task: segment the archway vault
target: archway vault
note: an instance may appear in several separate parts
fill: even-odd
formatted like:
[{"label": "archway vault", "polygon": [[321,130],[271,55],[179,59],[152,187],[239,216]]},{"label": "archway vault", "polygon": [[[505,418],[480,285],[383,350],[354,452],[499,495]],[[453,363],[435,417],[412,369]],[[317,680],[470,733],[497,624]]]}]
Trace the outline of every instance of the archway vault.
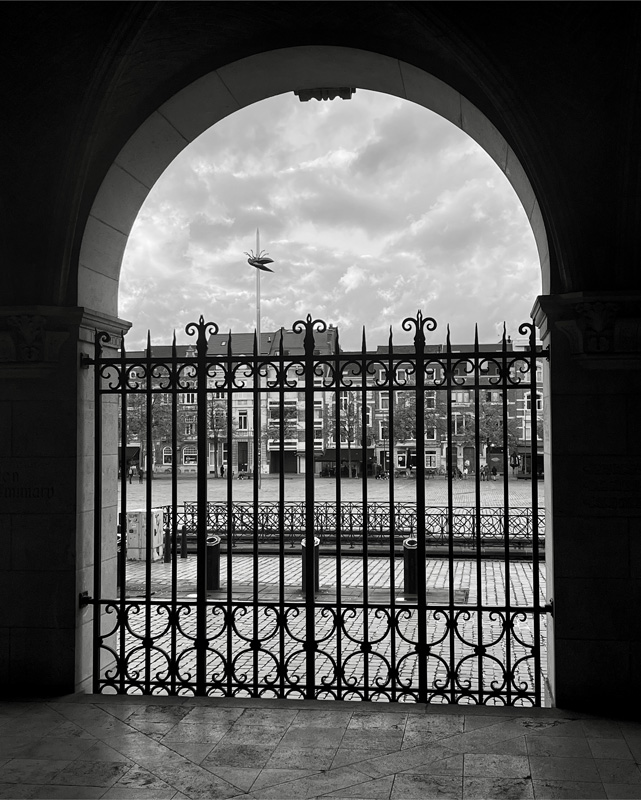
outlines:
[{"label": "archway vault", "polygon": [[303,46],[269,51],[233,62],[194,81],[161,105],[129,139],[110,168],[95,198],[83,236],[78,269],[78,304],[117,317],[119,275],[129,232],[149,191],[166,168],[185,147],[208,128],[235,111],[272,96],[301,89],[347,86],[386,93],[418,104],[437,113],[464,131],[485,150],[505,174],[524,207],[535,237],[542,271],[543,293],[549,292],[550,276],[548,242],[540,208],[527,175],[505,138],[484,114],[455,89],[428,73],[405,62],[365,50],[330,46]]}]

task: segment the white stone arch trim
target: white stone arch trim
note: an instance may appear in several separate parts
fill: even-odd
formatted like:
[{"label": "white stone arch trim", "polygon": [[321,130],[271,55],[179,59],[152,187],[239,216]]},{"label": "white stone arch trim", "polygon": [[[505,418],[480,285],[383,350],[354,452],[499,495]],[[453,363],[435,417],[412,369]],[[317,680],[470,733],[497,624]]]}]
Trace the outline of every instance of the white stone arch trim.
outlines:
[{"label": "white stone arch trim", "polygon": [[503,136],[483,113],[452,87],[422,70],[405,62],[369,51],[345,47],[323,46],[302,46],[269,51],[236,61],[201,77],[170,98],[140,126],[127,142],[110,168],[95,198],[84,233],[79,257],[78,304],[117,316],[119,274],[128,236],[138,213],[151,188],[174,158],[194,139],[227,115],[266,98],[300,89],[346,86],[382,92],[417,103],[449,120],[476,141],[498,165],[512,185],[527,214],[537,245],[542,272],[543,293],[549,293],[549,255],[547,237],[539,205],[527,175]]}]

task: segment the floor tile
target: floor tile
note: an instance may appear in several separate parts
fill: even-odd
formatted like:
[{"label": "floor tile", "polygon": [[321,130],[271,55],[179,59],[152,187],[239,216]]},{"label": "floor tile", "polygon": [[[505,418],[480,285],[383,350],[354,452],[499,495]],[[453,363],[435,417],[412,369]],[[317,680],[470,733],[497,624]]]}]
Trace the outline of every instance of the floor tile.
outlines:
[{"label": "floor tile", "polygon": [[12,748],[5,746],[3,756],[24,759],[72,760],[79,757],[94,745],[94,740],[77,738],[69,739],[51,739],[47,737],[27,742],[18,743]]},{"label": "floor tile", "polygon": [[429,764],[456,755],[453,751],[436,743],[429,745],[412,748],[358,763],[357,768],[372,777],[377,777],[402,772],[412,771],[414,767],[421,771]]},{"label": "floor tile", "polygon": [[114,785],[112,788],[127,789],[139,789],[163,791],[169,791],[172,787],[167,783],[161,779],[151,771],[137,765],[130,768]]},{"label": "floor tile", "polygon": [[231,726],[225,722],[218,723],[202,722],[190,723],[182,722],[173,726],[169,732],[162,739],[162,743],[181,742],[190,742],[200,744],[209,743],[216,744],[231,730]]},{"label": "floor tile", "polygon": [[532,783],[529,778],[467,777],[463,781],[463,800],[509,800],[529,800],[535,798]]},{"label": "floor tile", "polygon": [[292,722],[290,729],[305,727],[337,728],[342,727],[346,729],[353,715],[353,712],[338,710],[319,711],[311,710],[300,710]]},{"label": "floor tile", "polygon": [[545,736],[526,736],[527,750],[530,756],[582,757],[587,758],[593,757],[593,751],[591,750],[587,739],[583,737],[546,737]]},{"label": "floor tile", "polygon": [[352,764],[356,765],[360,762],[366,761],[384,756],[397,751],[397,748],[389,749],[381,749],[377,748],[367,749],[356,747],[345,748],[341,747],[336,752],[332,764],[332,768],[335,768]]},{"label": "floor tile", "polygon": [[263,788],[300,779],[315,773],[318,770],[296,769],[262,769],[251,788],[252,795]]},{"label": "floor tile", "polygon": [[323,795],[323,797],[334,798],[340,798],[343,800],[389,800],[394,780],[394,776],[387,776],[385,777],[360,783],[354,786],[340,789]]},{"label": "floor tile", "polygon": [[175,724],[183,720],[191,711],[190,707],[179,705],[146,705],[138,707],[127,719],[135,724],[136,720],[144,720],[148,722],[158,722],[163,723],[172,722]]},{"label": "floor tile", "polygon": [[261,744],[275,747],[280,741],[284,735],[284,731],[275,730],[271,729],[267,726],[249,726],[241,727],[235,726],[219,740],[219,744],[249,745],[250,744],[257,745]]},{"label": "floor tile", "polygon": [[103,742],[97,740],[90,748],[83,752],[82,759],[88,761],[101,761],[125,763],[130,765],[134,762],[129,758]]},{"label": "floor tile", "polygon": [[406,714],[401,714],[393,712],[388,712],[368,713],[355,711],[348,726],[349,729],[364,730],[369,729],[404,730],[407,718]]},{"label": "floor tile", "polygon": [[223,741],[215,746],[201,763],[203,767],[209,768],[209,763],[213,766],[240,767],[250,764],[254,767],[260,768],[264,767],[275,749],[273,745],[247,744],[227,744]]},{"label": "floor tile", "polygon": [[630,760],[620,759],[595,759],[595,763],[601,779],[602,783],[619,784],[641,784],[641,770],[637,764]]},{"label": "floor tile", "polygon": [[464,777],[498,777],[524,779],[530,779],[530,768],[528,758],[524,756],[508,756],[489,754],[466,754],[463,758],[463,771]]},{"label": "floor tile", "polygon": [[190,709],[189,713],[180,721],[186,723],[205,722],[209,722],[217,724],[226,723],[231,725],[239,719],[246,710],[242,708],[215,706],[216,707],[204,706],[198,706]]},{"label": "floor tile", "polygon": [[606,794],[603,785],[599,782],[569,781],[552,779],[538,780],[532,780],[536,800],[605,800]]},{"label": "floor tile", "polygon": [[[368,745],[374,748],[379,749],[400,750],[404,740],[404,734],[403,730],[389,729],[380,729],[368,729],[366,737]],[[348,728],[340,741],[340,746],[344,748],[358,747],[363,741],[363,730]],[[419,737],[417,744],[421,744],[425,741]]]},{"label": "floor tile", "polygon": [[533,780],[579,781],[601,783],[601,779],[593,758],[573,758],[531,756],[529,759]]},{"label": "floor tile", "polygon": [[215,745],[211,743],[200,744],[191,742],[172,742],[165,742],[165,745],[174,752],[179,754],[194,763],[199,764],[211,753]]},{"label": "floor tile", "polygon": [[36,784],[48,784],[58,774],[70,764],[70,760],[17,758],[10,760],[0,768],[0,784],[10,783],[15,784],[25,783]]},{"label": "floor tile", "polygon": [[623,733],[618,723],[612,720],[600,719],[586,719],[581,722],[588,738],[615,738],[617,739],[624,738]]},{"label": "floor tile", "polygon": [[625,739],[613,739],[589,738],[587,741],[592,754],[595,759],[613,759],[634,760],[634,757]]},{"label": "floor tile", "polygon": [[51,783],[58,784],[84,786],[109,787],[125,775],[130,768],[126,764],[114,762],[75,760],[62,770],[52,779]]},{"label": "floor tile", "polygon": [[556,724],[552,724],[527,731],[528,735],[534,735],[548,737],[585,737],[586,733],[580,720],[563,721],[559,720]]},{"label": "floor tile", "polygon": [[426,798],[447,798],[453,800],[462,800],[462,791],[463,779],[455,776],[434,776],[427,774],[403,774],[396,775],[390,797],[391,800],[426,800]]},{"label": "floor tile", "polygon": [[620,784],[604,783],[604,789],[609,800],[641,800],[641,786],[637,784]]},{"label": "floor tile", "polygon": [[240,768],[226,767],[218,767],[214,769],[208,768],[213,774],[229,783],[244,792],[249,792],[258,777],[261,773],[261,769],[245,767]]},{"label": "floor tile", "polygon": [[[352,745],[356,746],[364,739],[362,731],[351,731],[342,727],[328,728],[307,727],[291,729],[280,738],[279,747],[297,746],[306,747],[312,747],[317,746],[337,749],[348,736]],[[401,733],[391,731],[392,734],[396,733],[399,740],[399,749]],[[370,732],[373,738],[379,731],[374,730]],[[368,742],[371,737],[368,735]]]},{"label": "floor tile", "polygon": [[[314,774],[294,780],[258,790],[260,798],[274,798],[278,800],[288,798],[310,798],[326,794],[333,791],[342,790],[368,781],[367,777],[355,769],[348,767]],[[252,790],[252,795],[256,796],[256,790]]]},{"label": "floor tile", "polygon": [[462,754],[452,755],[452,756],[428,763],[423,766],[415,766],[410,770],[406,771],[418,774],[425,772],[430,774],[442,776],[447,775],[457,775],[462,777],[464,773],[464,757]]},{"label": "floor tile", "polygon": [[15,800],[19,798],[33,798],[37,800],[94,800],[94,798],[103,798],[105,791],[105,787],[53,785],[50,784],[46,785],[25,785],[11,789],[6,793],[0,790],[0,798],[11,798],[11,800]]},{"label": "floor tile", "polygon": [[119,785],[115,785],[100,796],[102,800],[173,800],[177,795],[176,790],[172,787],[165,789],[152,789],[144,788],[124,787]]},{"label": "floor tile", "polygon": [[497,723],[501,719],[495,716],[468,715],[464,717],[464,724],[463,731],[467,732],[478,729],[488,727]]},{"label": "floor tile", "polygon": [[208,800],[219,800],[219,798],[228,798],[238,794],[238,790],[230,784],[207,770],[191,763],[175,764],[163,764],[159,763],[153,767],[153,774],[158,778],[194,800],[201,798]]},{"label": "floor tile", "polygon": [[[267,769],[287,769],[291,768],[298,769],[302,768],[312,770],[330,770],[336,753],[335,749],[313,747],[309,748],[277,747],[265,765]],[[350,767],[339,767],[343,769]]]}]

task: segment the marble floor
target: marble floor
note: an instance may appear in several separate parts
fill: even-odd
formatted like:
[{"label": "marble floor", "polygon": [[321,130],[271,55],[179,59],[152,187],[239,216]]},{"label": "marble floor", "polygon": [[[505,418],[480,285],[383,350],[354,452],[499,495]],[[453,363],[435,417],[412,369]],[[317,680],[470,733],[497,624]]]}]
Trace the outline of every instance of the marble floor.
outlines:
[{"label": "marble floor", "polygon": [[441,798],[641,798],[641,723],[624,722],[550,709],[504,709],[337,702],[73,695],[52,700],[0,702],[0,798],[124,798],[154,800],[196,798],[345,798],[367,800],[403,800]]}]

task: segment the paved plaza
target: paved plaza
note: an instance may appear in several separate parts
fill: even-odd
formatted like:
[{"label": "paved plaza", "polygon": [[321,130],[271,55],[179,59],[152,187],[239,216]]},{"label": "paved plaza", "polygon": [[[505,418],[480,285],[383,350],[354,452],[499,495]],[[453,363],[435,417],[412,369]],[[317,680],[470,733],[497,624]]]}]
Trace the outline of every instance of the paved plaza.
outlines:
[{"label": "paved plaza", "polygon": [[[480,481],[481,507],[497,507],[504,506],[506,487],[509,507],[532,507],[532,481],[509,477],[506,482],[501,476],[495,481]],[[208,501],[226,501],[228,485],[231,482],[234,502],[253,501],[253,480],[230,480],[210,477],[207,482]],[[451,486],[454,506],[472,506],[476,504],[476,484],[471,475],[466,480],[458,479],[452,481]],[[426,506],[448,506],[448,481],[441,476],[425,480]],[[168,505],[172,502],[172,481],[166,476],[157,476],[152,481],[152,503],[153,507]],[[394,499],[398,502],[416,502],[416,483],[414,478],[397,477],[393,482]],[[147,487],[135,477],[131,484],[126,484],[128,510],[144,509]],[[303,476],[286,476],[284,482],[284,500],[289,501],[300,501],[305,499],[305,485]],[[390,498],[391,481],[367,479],[367,497],[370,502],[384,502]],[[315,501],[332,501],[336,499],[336,483],[333,479],[316,477],[314,481]],[[196,501],[196,477],[180,476],[177,485],[177,503]],[[340,485],[342,501],[362,501],[362,480],[342,478]],[[279,499],[279,476],[270,475],[263,477],[259,494],[259,501],[274,501]],[[543,507],[543,481],[537,481],[535,485],[539,506]]]}]

